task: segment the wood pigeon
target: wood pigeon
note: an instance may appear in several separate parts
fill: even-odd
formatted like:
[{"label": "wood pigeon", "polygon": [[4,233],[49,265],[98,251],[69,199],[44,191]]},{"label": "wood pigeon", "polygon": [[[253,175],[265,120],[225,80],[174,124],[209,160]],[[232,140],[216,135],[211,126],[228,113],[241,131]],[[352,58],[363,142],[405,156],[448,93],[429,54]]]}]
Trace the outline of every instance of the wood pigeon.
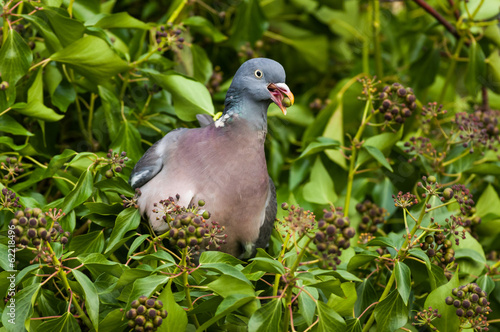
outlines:
[{"label": "wood pigeon", "polygon": [[138,205],[142,214],[147,216],[154,231],[158,233],[165,233],[170,226],[153,212],[154,204],[161,200],[179,195],[179,205],[187,207],[201,199],[205,201],[204,209],[211,213],[210,219],[225,227],[226,244],[221,246],[221,250],[239,258],[248,258],[255,254],[256,248],[265,248],[268,243],[277,212],[277,207],[275,187],[268,173],[265,156],[264,145],[267,129],[267,109],[272,101],[286,114],[286,107],[293,105],[294,97],[285,82],[285,72],[282,66],[274,60],[263,58],[255,58],[247,61],[238,69],[227,92],[223,115],[214,122],[209,116],[197,116],[202,128],[180,128],[170,132],[148,149],[135,166],[130,177],[129,182],[133,188],[140,188],[141,194],[138,200]]}]

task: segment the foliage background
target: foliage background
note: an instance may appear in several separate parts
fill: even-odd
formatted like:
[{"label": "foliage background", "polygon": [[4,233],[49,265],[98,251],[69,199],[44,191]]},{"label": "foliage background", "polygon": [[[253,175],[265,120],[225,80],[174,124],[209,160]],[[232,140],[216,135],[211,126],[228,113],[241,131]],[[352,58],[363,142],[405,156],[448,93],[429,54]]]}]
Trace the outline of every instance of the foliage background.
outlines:
[{"label": "foliage background", "polygon": [[[405,258],[390,250],[388,267],[374,252],[380,246],[402,250],[403,212],[396,209],[392,195],[400,191],[416,193],[422,175],[435,175],[443,184],[460,183],[467,185],[476,200],[475,214],[483,220],[455,253],[462,272],[451,267],[451,283],[436,270],[434,290],[441,285],[451,288],[474,280],[487,290],[493,311],[489,318],[498,322],[500,295],[497,267],[500,232],[499,164],[497,152],[480,143],[473,152],[438,135],[435,121],[428,128],[421,110],[429,101],[443,104],[448,113],[436,119],[448,134],[453,128],[455,113],[500,110],[500,33],[497,1],[427,1],[399,1],[258,0],[227,1],[135,1],[63,0],[3,1],[0,59],[0,159],[4,164],[0,187],[14,191],[23,207],[56,208],[67,214],[59,220],[64,230],[72,233],[68,245],[55,244],[37,257],[30,249],[16,251],[17,317],[23,324],[9,325],[5,303],[1,302],[3,330],[98,329],[105,331],[124,330],[123,312],[138,295],[161,296],[170,314],[161,330],[227,329],[273,330],[279,324],[289,324],[292,301],[257,297],[276,296],[279,278],[286,271],[300,280],[290,284],[308,289],[313,298],[295,290],[294,324],[296,330],[337,330],[364,331],[371,328],[374,315],[377,331],[392,331],[402,326],[413,331],[412,316],[430,303],[444,311],[442,320],[458,324],[458,318],[438,300],[446,296],[429,295],[425,265],[411,264],[388,298],[399,304],[408,293],[411,301],[398,307],[375,306],[388,296],[383,287]],[[303,258],[304,242],[288,244],[286,258],[278,257],[283,239],[275,232],[268,254],[248,265],[220,254],[209,253],[201,260],[203,268],[190,275],[189,283],[209,288],[193,291],[191,296],[204,296],[194,306],[186,300],[186,284],[173,277],[178,260],[148,244],[152,237],[134,208],[123,209],[120,194],[135,195],[126,182],[133,166],[148,147],[167,132],[178,127],[196,127],[195,114],[222,112],[224,96],[232,75],[243,61],[258,56],[273,58],[285,66],[288,83],[297,100],[285,118],[274,105],[269,112],[269,133],[266,145],[269,172],[277,187],[279,203],[297,204],[320,215],[331,203],[344,208],[355,228],[362,218],[354,206],[368,198],[387,211],[386,222],[374,235],[385,240],[368,247],[353,240],[336,273],[311,264],[309,274],[295,275],[294,262]],[[382,80],[381,86],[395,82],[414,88],[418,107],[402,126],[367,126],[365,107],[377,109],[377,99],[361,100],[363,85],[356,80],[370,75]],[[8,295],[8,224],[15,210],[3,195],[0,208],[1,252],[0,294]],[[425,136],[445,155],[410,162],[403,143],[415,136]],[[80,307],[78,320],[66,313],[71,294],[61,286],[70,286]],[[127,153],[128,160],[123,168],[106,156],[108,150]],[[443,219],[458,210],[458,205],[449,205],[436,218]],[[384,123],[384,117],[375,113],[372,123]],[[440,331],[452,331],[442,323],[436,323]],[[167,37],[157,35],[166,26]],[[412,213],[421,212],[422,200]],[[376,317],[394,317],[389,322]],[[10,164],[6,157],[18,158]],[[222,286],[233,285],[225,293]]]}]

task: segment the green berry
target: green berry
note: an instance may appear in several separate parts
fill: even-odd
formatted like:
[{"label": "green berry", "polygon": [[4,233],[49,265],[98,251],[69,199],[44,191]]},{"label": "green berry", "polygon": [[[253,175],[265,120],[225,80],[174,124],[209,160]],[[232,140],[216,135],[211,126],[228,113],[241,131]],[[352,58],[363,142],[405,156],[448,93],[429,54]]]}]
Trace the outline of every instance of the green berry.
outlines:
[{"label": "green berry", "polygon": [[436,177],[431,175],[431,177],[430,175],[427,179],[428,182],[432,184],[435,183],[436,183],[437,180]]}]

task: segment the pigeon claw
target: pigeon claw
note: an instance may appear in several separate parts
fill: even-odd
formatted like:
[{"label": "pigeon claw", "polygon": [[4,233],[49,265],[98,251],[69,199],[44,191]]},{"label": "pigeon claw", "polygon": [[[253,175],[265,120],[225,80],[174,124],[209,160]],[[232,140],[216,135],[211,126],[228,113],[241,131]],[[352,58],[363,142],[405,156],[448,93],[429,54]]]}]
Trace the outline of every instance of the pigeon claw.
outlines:
[{"label": "pigeon claw", "polygon": [[267,87],[268,91],[269,91],[271,96],[271,100],[279,107],[284,115],[288,114],[287,113],[287,107],[293,105],[294,101],[294,96],[287,85],[284,83],[270,83]]}]

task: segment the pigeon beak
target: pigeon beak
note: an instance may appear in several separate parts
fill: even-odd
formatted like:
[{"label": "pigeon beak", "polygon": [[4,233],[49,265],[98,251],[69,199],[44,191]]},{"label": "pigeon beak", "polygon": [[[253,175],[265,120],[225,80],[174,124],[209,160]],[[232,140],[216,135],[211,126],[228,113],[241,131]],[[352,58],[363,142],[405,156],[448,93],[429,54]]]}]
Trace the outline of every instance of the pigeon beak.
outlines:
[{"label": "pigeon beak", "polygon": [[284,83],[270,83],[267,88],[271,95],[271,100],[280,108],[284,115],[286,115],[287,111],[286,107],[290,107],[294,102],[294,96],[287,85]]}]

